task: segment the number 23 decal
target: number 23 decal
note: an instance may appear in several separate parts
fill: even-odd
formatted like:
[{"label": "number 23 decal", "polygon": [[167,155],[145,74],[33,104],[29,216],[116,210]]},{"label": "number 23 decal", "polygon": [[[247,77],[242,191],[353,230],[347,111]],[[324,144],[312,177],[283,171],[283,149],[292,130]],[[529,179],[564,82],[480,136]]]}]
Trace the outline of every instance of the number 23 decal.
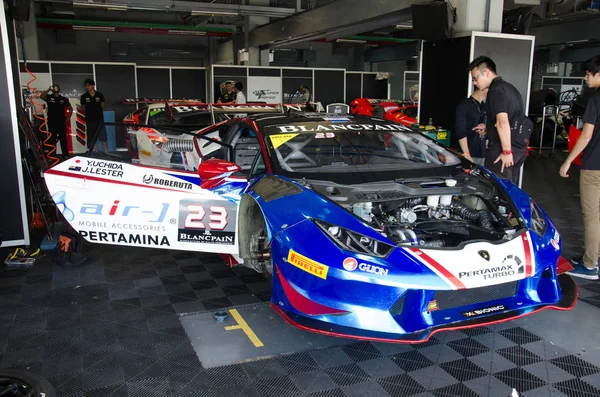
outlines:
[{"label": "number 23 decal", "polygon": [[331,132],[324,133],[320,132],[315,134],[315,139],[333,138],[335,137],[335,134]]},{"label": "number 23 decal", "polygon": [[[206,215],[206,211],[203,205],[195,204],[189,204],[187,207],[188,213],[183,224],[186,229],[207,229],[203,221]],[[228,223],[227,219],[228,215],[226,208],[221,206],[210,206],[211,213],[208,216],[209,220],[208,227],[213,230],[224,230]]]}]

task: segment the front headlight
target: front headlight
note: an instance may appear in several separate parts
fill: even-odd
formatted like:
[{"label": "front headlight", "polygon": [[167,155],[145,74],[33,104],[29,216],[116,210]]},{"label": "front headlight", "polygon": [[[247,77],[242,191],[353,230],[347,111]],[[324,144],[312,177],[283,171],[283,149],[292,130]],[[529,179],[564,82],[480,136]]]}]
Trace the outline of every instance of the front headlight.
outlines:
[{"label": "front headlight", "polygon": [[540,237],[544,235],[547,229],[547,222],[544,216],[538,206],[531,199],[530,201],[531,223],[530,229],[540,236]]},{"label": "front headlight", "polygon": [[313,220],[318,227],[335,243],[342,249],[362,254],[383,258],[389,255],[394,248],[394,246],[385,243],[360,234],[330,223],[319,220]]}]

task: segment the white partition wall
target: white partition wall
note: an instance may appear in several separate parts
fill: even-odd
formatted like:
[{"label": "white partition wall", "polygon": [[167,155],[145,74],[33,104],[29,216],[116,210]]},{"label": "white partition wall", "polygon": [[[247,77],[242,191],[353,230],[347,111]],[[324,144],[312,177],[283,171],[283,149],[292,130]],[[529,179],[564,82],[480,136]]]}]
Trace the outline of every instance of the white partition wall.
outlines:
[{"label": "white partition wall", "polygon": [[[497,66],[497,71],[498,75],[515,86],[519,91],[523,98],[525,106],[525,112],[527,112],[531,90],[531,82],[533,70],[533,60],[535,44],[535,36],[493,33],[483,32],[472,32],[471,38],[471,54],[470,61],[481,55],[487,56],[494,60]],[[472,92],[473,86],[469,78],[468,87],[469,96]]]}]

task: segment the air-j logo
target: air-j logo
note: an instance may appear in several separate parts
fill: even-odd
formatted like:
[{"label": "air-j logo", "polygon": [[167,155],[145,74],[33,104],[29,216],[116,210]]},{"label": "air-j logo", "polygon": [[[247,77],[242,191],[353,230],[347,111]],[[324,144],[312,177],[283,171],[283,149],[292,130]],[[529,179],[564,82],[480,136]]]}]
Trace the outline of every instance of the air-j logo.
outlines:
[{"label": "air-j logo", "polygon": [[83,203],[80,212],[81,214],[92,215],[119,216],[121,217],[136,216],[143,214],[148,215],[151,219],[147,222],[156,223],[162,223],[166,217],[169,207],[169,203],[159,203],[162,205],[157,209],[149,209],[148,207],[130,206],[132,205],[121,206],[119,200],[114,200],[113,205],[108,205],[93,203]]}]

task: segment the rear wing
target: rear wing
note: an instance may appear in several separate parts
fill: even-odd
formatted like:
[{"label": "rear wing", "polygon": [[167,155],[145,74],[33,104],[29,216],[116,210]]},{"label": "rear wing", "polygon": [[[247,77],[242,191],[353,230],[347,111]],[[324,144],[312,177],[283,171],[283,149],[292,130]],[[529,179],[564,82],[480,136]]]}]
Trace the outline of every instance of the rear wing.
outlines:
[{"label": "rear wing", "polygon": [[174,99],[170,99],[162,100],[158,98],[152,99],[145,98],[143,99],[132,98],[128,99],[124,99],[123,103],[132,105],[143,104],[149,104],[164,103],[164,111],[167,112],[169,120],[172,124],[178,116],[186,115],[191,115],[199,113],[210,113],[213,124],[230,118],[239,114],[247,115],[254,114],[287,114],[290,112],[323,112],[324,110],[320,102],[308,104],[288,104],[255,102],[251,102],[244,104],[226,103],[222,104],[218,103],[210,103],[189,99],[182,100]]}]

